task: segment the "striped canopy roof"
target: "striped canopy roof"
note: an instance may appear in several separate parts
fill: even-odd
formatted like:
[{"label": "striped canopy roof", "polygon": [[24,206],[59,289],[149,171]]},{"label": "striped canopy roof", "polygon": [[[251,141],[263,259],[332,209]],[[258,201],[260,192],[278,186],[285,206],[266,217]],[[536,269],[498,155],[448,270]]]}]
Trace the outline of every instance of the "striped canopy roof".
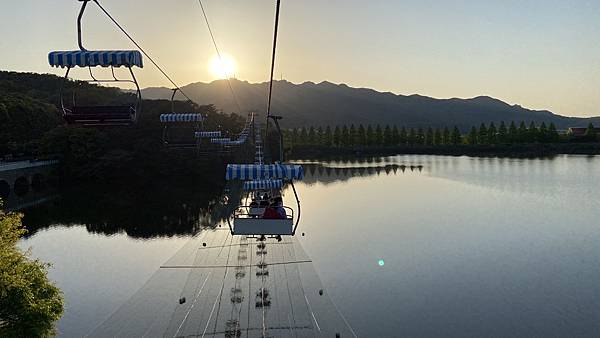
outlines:
[{"label": "striped canopy roof", "polygon": [[212,143],[217,144],[223,144],[227,142],[229,142],[232,140],[229,138],[213,138],[209,141]]},{"label": "striped canopy roof", "polygon": [[256,180],[248,181],[244,182],[244,187],[243,185],[244,190],[250,190],[273,189],[277,189],[282,188],[283,184],[283,180],[277,179],[279,180]]},{"label": "striped canopy roof", "polygon": [[112,51],[96,51],[78,50],[76,51],[58,51],[50,52],[48,56],[50,66],[65,68],[64,67],[72,68],[73,67],[94,67],[98,66],[107,67],[111,66],[116,67],[122,67],[120,66],[131,67],[135,66],[143,68],[142,54],[136,50]]},{"label": "striped canopy roof", "polygon": [[294,179],[301,180],[304,175],[303,167],[299,165],[283,164],[228,164],[226,171],[226,180],[251,180],[274,179]]},{"label": "striped canopy roof", "polygon": [[160,117],[160,122],[166,123],[187,122],[201,122],[203,119],[202,115],[198,113],[171,113],[167,114],[161,114]]},{"label": "striped canopy roof", "polygon": [[195,137],[198,138],[219,138],[223,135],[221,135],[221,131],[204,131],[200,132],[195,132]]}]

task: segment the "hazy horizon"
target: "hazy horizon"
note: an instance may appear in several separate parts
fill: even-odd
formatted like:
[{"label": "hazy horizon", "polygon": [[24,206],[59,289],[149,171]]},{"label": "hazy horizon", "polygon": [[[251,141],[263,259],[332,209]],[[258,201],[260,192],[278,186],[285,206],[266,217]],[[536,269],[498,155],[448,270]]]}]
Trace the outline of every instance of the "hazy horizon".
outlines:
[{"label": "hazy horizon", "polygon": [[[276,77],[295,83],[323,81],[403,95],[415,94],[439,98],[466,98],[488,96],[535,110],[548,110],[560,115],[587,117],[600,115],[600,45],[595,41],[600,32],[600,3],[580,1],[572,3],[532,1],[508,1],[501,3],[466,1],[438,2],[434,1],[393,3],[372,0],[367,7],[359,1],[288,1],[282,1]],[[181,86],[197,82],[210,82],[218,78],[207,68],[215,53],[197,0],[171,2],[148,0],[143,3],[112,0],[100,1]],[[1,5],[0,28],[7,33],[0,42],[0,69],[62,75],[64,71],[50,68],[47,63],[47,53],[52,50],[76,49],[76,20],[80,1],[65,1],[59,3],[25,0]],[[225,1],[203,0],[204,5],[220,49],[236,61],[235,77],[254,83],[267,81],[273,27],[274,1]],[[84,20],[84,44],[91,49],[130,49],[134,48],[94,5],[90,4]],[[144,68],[136,73],[142,87],[171,87],[147,59]]]}]

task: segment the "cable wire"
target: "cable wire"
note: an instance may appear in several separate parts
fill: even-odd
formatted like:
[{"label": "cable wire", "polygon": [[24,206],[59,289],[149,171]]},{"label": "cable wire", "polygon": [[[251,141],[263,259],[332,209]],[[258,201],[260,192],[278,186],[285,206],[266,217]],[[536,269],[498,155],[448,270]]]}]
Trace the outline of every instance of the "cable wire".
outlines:
[{"label": "cable wire", "polygon": [[151,62],[165,77],[169,82],[185,96],[188,101],[195,103],[190,98],[172,79],[154,60],[133,38],[116,20],[97,0],[93,0],[97,5],[109,18],[127,37]]},{"label": "cable wire", "polygon": [[[198,0],[198,2],[202,11],[203,15],[205,21],[210,35],[215,49],[220,62],[222,66],[224,65],[222,57],[217,44],[209,22],[207,16],[207,15],[201,0]],[[225,73],[226,79],[234,101],[241,115],[242,111],[232,86],[229,76],[229,74]]]}]

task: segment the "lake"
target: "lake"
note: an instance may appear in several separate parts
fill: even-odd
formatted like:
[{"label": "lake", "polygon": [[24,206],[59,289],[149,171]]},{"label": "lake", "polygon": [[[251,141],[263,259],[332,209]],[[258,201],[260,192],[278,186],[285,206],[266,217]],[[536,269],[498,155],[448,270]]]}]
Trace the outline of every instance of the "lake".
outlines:
[{"label": "lake", "polygon": [[[296,185],[302,204],[302,220],[298,240],[309,257],[327,292],[359,337],[406,336],[410,337],[551,336],[600,336],[600,157],[588,156],[559,156],[549,159],[512,159],[403,155],[355,161],[306,162],[306,179]],[[32,235],[19,243],[22,248],[31,248],[33,256],[54,263],[49,275],[65,293],[67,311],[57,327],[61,336],[78,337],[90,333],[132,297],[164,263],[183,248],[196,229],[193,225],[187,234],[186,223],[178,222],[177,230],[170,234],[167,227],[155,232],[140,231],[144,224],[128,225],[119,231],[118,217],[108,231],[94,218],[94,226],[87,225],[85,213],[77,219],[53,218],[56,213],[34,211],[36,220],[45,219]],[[165,214],[162,219],[171,223],[180,218]],[[127,208],[143,213],[144,206],[132,205]],[[110,208],[97,206],[98,212],[111,213]]]}]

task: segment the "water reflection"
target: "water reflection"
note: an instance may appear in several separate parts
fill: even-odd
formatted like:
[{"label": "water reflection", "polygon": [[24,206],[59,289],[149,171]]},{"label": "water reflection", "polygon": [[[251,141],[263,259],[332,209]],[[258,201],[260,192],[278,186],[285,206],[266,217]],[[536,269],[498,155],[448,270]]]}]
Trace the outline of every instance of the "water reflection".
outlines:
[{"label": "water reflection", "polygon": [[312,185],[317,183],[328,184],[347,181],[352,178],[357,177],[364,177],[385,175],[387,176],[415,172],[419,173],[423,171],[424,166],[420,164],[402,164],[366,165],[358,161],[352,162],[351,161],[339,163],[318,163],[314,162],[310,163],[304,163],[305,175],[303,183],[307,185]]},{"label": "water reflection", "polygon": [[[131,237],[144,239],[157,237],[191,235],[206,227],[214,227],[228,217],[232,211],[223,192],[223,184],[203,184],[190,190],[190,185],[166,180],[159,186],[142,189],[111,189],[90,185],[61,191],[59,197],[42,205],[24,210],[25,217],[23,221],[29,231],[27,236],[31,236],[40,230],[55,226],[85,226],[88,232],[106,235],[125,233]],[[233,189],[227,194],[235,198],[240,191]]]}]

